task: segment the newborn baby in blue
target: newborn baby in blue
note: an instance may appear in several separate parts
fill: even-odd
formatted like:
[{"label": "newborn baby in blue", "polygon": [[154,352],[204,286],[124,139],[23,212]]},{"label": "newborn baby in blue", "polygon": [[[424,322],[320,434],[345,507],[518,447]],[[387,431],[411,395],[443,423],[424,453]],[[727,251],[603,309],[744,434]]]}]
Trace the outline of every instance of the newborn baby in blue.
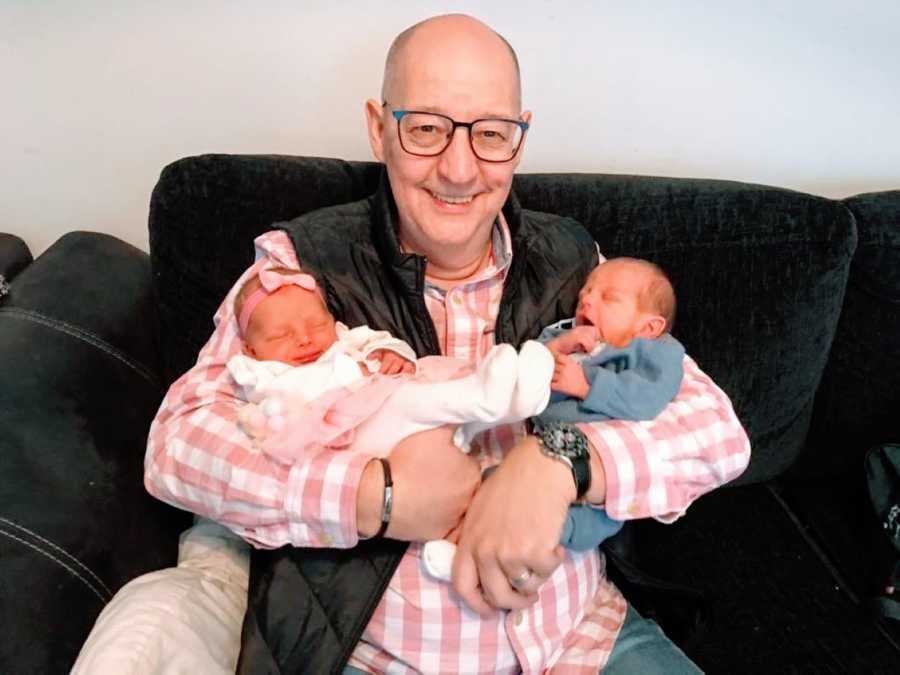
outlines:
[{"label": "newborn baby in blue", "polygon": [[[550,402],[545,410],[534,420],[536,424],[592,422],[616,419],[637,421],[654,419],[678,393],[683,375],[684,347],[669,334],[674,320],[676,302],[672,285],[662,270],[648,261],[630,258],[615,258],[602,263],[592,272],[581,291],[575,317],[545,328],[539,338],[554,354],[555,364]],[[561,538],[561,545],[574,550],[589,550],[620,530],[622,523],[608,517],[604,510],[585,504],[570,507]]]},{"label": "newborn baby in blue", "polygon": [[[549,405],[532,421],[536,424],[595,422],[615,419],[636,421],[654,419],[676,395],[681,385],[685,350],[669,333],[674,320],[676,302],[673,287],[664,272],[652,262],[631,258],[615,258],[602,263],[591,273],[580,293],[575,316],[546,327],[538,338],[553,354],[555,363]],[[559,543],[568,549],[583,551],[596,547],[621,529],[622,522],[610,518],[604,509],[586,504],[574,504],[569,509]],[[427,543],[423,551],[423,562],[432,576],[449,581],[455,545],[445,541]],[[492,471],[493,467],[484,472],[485,480]]]}]

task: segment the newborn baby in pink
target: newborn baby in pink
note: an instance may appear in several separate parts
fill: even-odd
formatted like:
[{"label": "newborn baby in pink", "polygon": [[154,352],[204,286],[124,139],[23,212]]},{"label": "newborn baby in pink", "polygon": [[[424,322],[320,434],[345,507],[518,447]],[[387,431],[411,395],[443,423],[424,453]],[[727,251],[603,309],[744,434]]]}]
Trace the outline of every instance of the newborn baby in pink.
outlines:
[{"label": "newborn baby in pink", "polygon": [[384,331],[374,331],[365,326],[349,328],[330,315],[312,276],[284,268],[264,270],[244,284],[235,301],[235,312],[243,342],[243,354],[232,357],[227,366],[247,403],[239,414],[239,422],[258,448],[278,461],[292,463],[311,447],[328,447],[385,457],[400,440],[413,433],[447,424],[461,424],[453,439],[466,452],[474,435],[491,426],[525,419],[542,411],[549,398],[554,362],[551,353],[539,342],[526,342],[518,354],[511,345],[495,345],[477,367],[449,357],[431,356],[418,359],[409,345]]}]

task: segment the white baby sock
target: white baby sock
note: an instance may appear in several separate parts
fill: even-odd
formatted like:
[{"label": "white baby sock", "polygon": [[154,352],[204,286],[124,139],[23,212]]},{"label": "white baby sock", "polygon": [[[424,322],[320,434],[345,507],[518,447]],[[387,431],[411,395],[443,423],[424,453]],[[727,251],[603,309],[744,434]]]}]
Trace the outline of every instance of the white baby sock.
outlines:
[{"label": "white baby sock", "polygon": [[554,358],[551,352],[542,344],[533,340],[524,343],[519,351],[517,380],[510,410],[510,417],[517,419],[526,419],[542,412],[547,405],[551,394],[550,385],[554,370]]},{"label": "white baby sock", "polygon": [[456,545],[446,540],[433,540],[425,543],[422,550],[422,562],[428,574],[438,580],[448,582],[451,580],[452,565],[456,550]]}]

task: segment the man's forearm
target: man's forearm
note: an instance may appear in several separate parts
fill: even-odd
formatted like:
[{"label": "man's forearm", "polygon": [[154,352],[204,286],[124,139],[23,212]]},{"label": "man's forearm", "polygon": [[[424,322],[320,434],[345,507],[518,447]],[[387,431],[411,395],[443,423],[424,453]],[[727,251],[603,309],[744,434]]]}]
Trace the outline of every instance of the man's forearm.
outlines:
[{"label": "man's forearm", "polygon": [[272,459],[252,446],[251,439],[238,429],[233,406],[214,401],[185,412],[186,401],[196,402],[198,397],[182,397],[175,387],[150,430],[145,468],[145,485],[149,492],[161,500],[220,522],[256,546],[270,548],[285,545],[341,548],[355,545],[358,538],[356,521],[357,507],[356,487],[365,468],[367,458],[325,449],[314,450],[291,466]]},{"label": "man's forearm", "polygon": [[598,467],[603,473],[602,480],[595,479],[589,492],[589,502],[603,505],[610,516],[619,520],[652,517],[667,523],[681,516],[697,497],[737,477],[746,467],[750,454],[749,442],[727,396],[687,357],[684,378],[677,397],[653,421],[633,422],[619,420],[580,424],[594,448]]}]

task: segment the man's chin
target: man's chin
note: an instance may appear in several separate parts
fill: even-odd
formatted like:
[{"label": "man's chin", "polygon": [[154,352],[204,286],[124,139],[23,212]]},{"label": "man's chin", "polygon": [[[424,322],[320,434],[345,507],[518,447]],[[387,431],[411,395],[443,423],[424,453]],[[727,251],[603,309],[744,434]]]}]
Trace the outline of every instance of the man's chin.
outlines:
[{"label": "man's chin", "polygon": [[446,214],[429,214],[431,217],[423,221],[424,225],[417,228],[418,232],[414,236],[420,241],[411,243],[418,243],[421,248],[431,252],[430,257],[441,257],[453,251],[463,251],[471,247],[473,240],[478,234],[482,227],[477,218],[471,217],[446,216]]}]

